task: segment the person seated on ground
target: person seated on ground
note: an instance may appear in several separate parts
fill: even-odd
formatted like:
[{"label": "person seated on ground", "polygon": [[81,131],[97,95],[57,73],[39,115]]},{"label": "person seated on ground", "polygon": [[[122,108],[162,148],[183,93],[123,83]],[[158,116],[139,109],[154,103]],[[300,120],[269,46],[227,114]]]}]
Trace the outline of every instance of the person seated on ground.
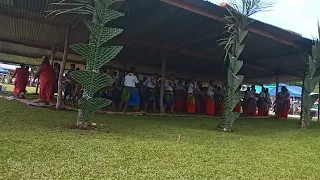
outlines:
[{"label": "person seated on ground", "polygon": [[214,90],[215,92],[213,85],[214,87],[214,82],[215,81],[211,80],[210,79],[209,84],[207,88],[206,95],[207,95],[206,102],[206,114],[209,115],[213,116],[215,113],[215,106],[214,97],[215,93]]},{"label": "person seated on ground", "polygon": [[70,67],[70,68],[65,75],[65,79],[66,79],[65,83],[64,94],[64,104],[66,104],[66,99],[68,95],[71,98],[73,105],[75,102],[73,98],[74,96],[75,82],[71,76],[70,75],[71,72],[75,71],[76,67],[75,68],[75,64],[71,64]]},{"label": "person seated on ground", "polygon": [[13,74],[13,76],[11,77],[15,78],[15,85],[14,89],[13,94],[15,97],[24,99],[25,98],[24,94],[27,92],[26,89],[29,76],[29,72],[28,71],[25,67],[25,64],[20,64],[20,68],[17,68]]},{"label": "person seated on ground", "polygon": [[286,87],[284,85],[282,88],[281,86],[281,90],[277,95],[276,100],[277,112],[277,116],[280,118],[288,119],[288,113],[290,109],[290,94]]},{"label": "person seated on ground", "polygon": [[133,106],[135,107],[135,111],[139,112],[140,99],[137,87],[137,85],[139,82],[138,78],[135,75],[135,69],[131,68],[133,69],[129,70],[127,75],[125,76],[124,81],[124,88],[122,94],[122,100],[125,104],[123,109],[123,113],[125,113],[127,109],[128,106]]},{"label": "person seated on ground", "polygon": [[174,113],[175,102],[174,97],[174,82],[173,75],[171,75],[170,78],[165,80],[165,85],[164,83],[165,88],[164,101],[163,100],[164,104],[164,111],[166,111],[167,107],[170,106],[170,112],[173,113]]},{"label": "person seated on ground", "polygon": [[54,95],[53,97],[55,74],[53,67],[50,64],[48,57],[44,56],[42,59],[42,63],[39,67],[35,75],[35,81],[38,77],[40,80],[40,93],[39,97],[40,99],[36,102],[41,103],[49,104],[51,100],[52,102]]},{"label": "person seated on ground", "polygon": [[148,108],[148,104],[150,104],[151,103],[153,108],[153,112],[156,112],[156,105],[155,88],[156,87],[158,80],[158,74],[155,74],[151,77],[147,78],[147,80],[143,82],[143,85],[145,89],[145,91],[143,95],[143,99],[145,104],[144,111],[147,112]]}]

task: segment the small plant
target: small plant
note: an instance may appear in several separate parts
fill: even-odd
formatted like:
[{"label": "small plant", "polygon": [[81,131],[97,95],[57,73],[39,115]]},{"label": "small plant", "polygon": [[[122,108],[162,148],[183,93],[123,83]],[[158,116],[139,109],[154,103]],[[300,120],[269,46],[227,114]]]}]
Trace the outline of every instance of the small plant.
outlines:
[{"label": "small plant", "polygon": [[248,18],[252,15],[264,11],[268,10],[272,5],[271,3],[267,3],[263,1],[259,0],[240,0],[235,2],[231,1],[223,4],[229,12],[229,15],[224,17],[226,24],[225,28],[226,32],[230,34],[229,38],[222,39],[220,45],[224,46],[225,54],[226,52],[224,62],[226,69],[226,81],[224,85],[224,111],[223,118],[221,122],[217,127],[217,129],[227,132],[232,131],[232,127],[235,120],[239,117],[240,113],[233,112],[234,107],[239,103],[242,97],[239,91],[236,91],[241,84],[244,79],[244,75],[237,75],[243,65],[243,61],[239,58],[245,47],[246,46],[242,43],[248,34],[247,27],[255,20]]},{"label": "small plant", "polygon": [[[317,70],[320,70],[320,44],[319,39],[315,39],[312,48],[312,55],[309,55],[308,71],[307,71],[303,82],[302,101],[302,106],[300,119],[301,121],[301,128],[308,128],[312,122],[313,114],[311,111],[311,109],[318,98],[320,96],[317,94],[312,94],[312,93],[316,86],[320,81],[320,76]],[[318,23],[319,35],[320,37],[320,27]]]},{"label": "small plant", "polygon": [[92,117],[96,111],[103,107],[107,106],[111,104],[111,100],[100,98],[93,98],[94,94],[102,88],[110,85],[113,83],[113,79],[108,75],[99,73],[100,68],[110,61],[122,50],[123,46],[105,46],[104,44],[116,36],[122,33],[122,29],[106,27],[109,22],[120,17],[124,16],[124,14],[109,8],[114,3],[123,0],[74,0],[70,2],[62,1],[52,4],[62,8],[60,9],[51,10],[49,14],[58,15],[68,13],[73,13],[92,16],[92,20],[85,20],[85,23],[90,32],[89,44],[74,44],[69,47],[83,56],[86,62],[86,69],[82,71],[75,71],[70,74],[72,78],[81,83],[85,89],[82,97],[79,101],[79,108],[77,126],[86,127],[88,119]]}]

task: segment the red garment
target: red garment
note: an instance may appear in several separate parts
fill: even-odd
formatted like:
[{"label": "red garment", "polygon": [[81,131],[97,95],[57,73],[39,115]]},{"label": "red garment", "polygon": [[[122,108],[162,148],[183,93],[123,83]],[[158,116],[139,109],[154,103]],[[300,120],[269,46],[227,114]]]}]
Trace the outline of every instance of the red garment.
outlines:
[{"label": "red garment", "polygon": [[214,115],[215,113],[215,106],[213,98],[209,96],[207,96],[206,103],[206,111],[207,115]]},{"label": "red garment", "polygon": [[183,96],[180,96],[180,95],[176,97],[175,108],[177,111],[183,111],[184,109],[184,101]]},{"label": "red garment", "polygon": [[224,105],[222,103],[220,106],[220,114],[223,115],[224,111]]},{"label": "red garment", "polygon": [[201,106],[200,102],[196,102],[196,110],[197,112],[201,112]]},{"label": "red garment", "polygon": [[288,111],[287,111],[283,109],[282,109],[278,111],[278,117],[281,118],[287,119],[288,117]]},{"label": "red garment", "polygon": [[196,111],[196,106],[195,99],[194,95],[190,94],[188,96],[187,103],[187,107],[188,113],[195,113]]},{"label": "red garment", "polygon": [[278,112],[277,114],[279,118],[283,118],[286,119],[288,118],[288,114],[290,109],[290,101],[288,100],[285,101],[280,104],[282,105],[278,107]]},{"label": "red garment", "polygon": [[49,101],[53,100],[54,94],[53,95],[54,89],[54,82],[55,78],[54,75],[55,75],[53,67],[49,64],[42,64],[40,67],[40,99],[42,100]]},{"label": "red garment", "polygon": [[29,75],[28,77],[29,73],[28,70],[24,68],[18,68],[17,67],[16,72],[15,87],[13,93],[16,95],[20,95],[22,93],[26,93],[27,79],[28,81]]},{"label": "red garment", "polygon": [[269,107],[268,105],[265,109],[263,116],[269,116]]},{"label": "red garment", "polygon": [[237,112],[240,113],[241,111],[241,104],[239,102],[234,109],[233,112]]}]

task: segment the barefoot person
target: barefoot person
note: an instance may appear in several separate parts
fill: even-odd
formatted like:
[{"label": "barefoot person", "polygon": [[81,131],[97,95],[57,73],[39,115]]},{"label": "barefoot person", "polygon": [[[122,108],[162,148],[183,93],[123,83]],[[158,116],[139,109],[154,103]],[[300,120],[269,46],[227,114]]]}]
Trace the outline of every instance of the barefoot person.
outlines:
[{"label": "barefoot person", "polygon": [[25,67],[25,64],[20,64],[20,68],[17,68],[14,73],[12,77],[14,78],[15,76],[15,85],[13,93],[15,97],[20,98],[25,98],[24,95],[26,92],[26,87],[28,83],[29,76],[29,72],[28,71]]},{"label": "barefoot person", "polygon": [[195,81],[193,79],[191,82],[190,80],[190,84],[189,82],[187,93],[188,91],[187,104],[187,109],[188,113],[193,114],[196,112],[196,101],[195,96],[197,85]]},{"label": "barefoot person", "polygon": [[37,102],[48,104],[53,100],[54,94],[53,95],[54,89],[54,84],[55,76],[54,78],[55,73],[53,68],[50,64],[49,60],[45,55],[42,59],[42,63],[39,67],[36,73],[35,79],[39,78],[40,80],[40,100]]},{"label": "barefoot person", "polygon": [[148,104],[150,103],[152,104],[153,112],[156,112],[156,104],[155,89],[158,82],[158,76],[159,75],[155,74],[151,77],[147,78],[147,80],[143,82],[143,86],[145,86],[145,91],[143,95],[145,103],[144,111],[146,112],[148,109]]},{"label": "barefoot person", "polygon": [[170,107],[170,112],[173,113],[174,113],[175,102],[174,99],[174,81],[172,75],[169,79],[165,80],[165,89],[164,106],[164,111],[166,110],[169,105]]},{"label": "barefoot person", "polygon": [[134,69],[131,69],[125,77],[124,80],[124,87],[122,95],[122,100],[125,104],[123,109],[123,113],[125,113],[127,109],[128,106],[134,106],[136,111],[139,111],[140,99],[138,89],[136,88],[139,81],[137,77],[136,77],[134,73]]},{"label": "barefoot person", "polygon": [[278,93],[276,100],[278,111],[277,115],[278,115],[279,118],[282,118],[287,119],[288,117],[288,113],[290,109],[290,94],[286,87],[284,85],[281,89],[281,92]]},{"label": "barefoot person", "polygon": [[215,113],[215,106],[214,97],[215,93],[214,92],[215,90],[213,86],[214,86],[214,82],[211,80],[208,85],[206,95],[207,95],[206,102],[206,111],[207,115],[209,115],[213,116]]}]

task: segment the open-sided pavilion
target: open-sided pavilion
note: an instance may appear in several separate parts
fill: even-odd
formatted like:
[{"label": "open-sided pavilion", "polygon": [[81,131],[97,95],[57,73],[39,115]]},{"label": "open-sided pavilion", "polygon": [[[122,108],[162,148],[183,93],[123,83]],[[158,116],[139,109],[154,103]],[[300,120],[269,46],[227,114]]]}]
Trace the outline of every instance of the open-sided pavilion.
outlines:
[{"label": "open-sided pavilion", "polygon": [[[224,33],[224,24],[222,17],[228,14],[226,9],[203,0],[128,0],[114,4],[114,8],[125,13],[125,17],[111,23],[110,26],[123,28],[125,32],[110,43],[124,46],[123,50],[108,66],[119,68],[131,66],[136,67],[138,72],[146,74],[156,72],[161,72],[161,68],[165,67],[167,74],[173,74],[178,77],[188,78],[196,77],[200,80],[216,79],[220,81],[223,76],[223,61],[224,55],[223,48],[218,46],[218,40],[229,36]],[[50,0],[1,0],[0,5],[0,52],[7,55],[21,56],[36,60],[44,55],[52,56],[52,60],[61,61],[68,52],[67,62],[84,64],[83,58],[68,48],[64,48],[66,44],[83,43],[87,42],[89,33],[83,22],[86,17],[82,15],[69,14],[56,17],[46,17],[46,11],[53,8]],[[297,34],[256,20],[249,28],[250,33],[245,42],[246,47],[241,57],[244,62],[244,66],[241,73],[245,76],[245,83],[270,83],[280,79],[283,82],[301,80],[307,67],[307,57],[311,50],[312,41]]]}]

